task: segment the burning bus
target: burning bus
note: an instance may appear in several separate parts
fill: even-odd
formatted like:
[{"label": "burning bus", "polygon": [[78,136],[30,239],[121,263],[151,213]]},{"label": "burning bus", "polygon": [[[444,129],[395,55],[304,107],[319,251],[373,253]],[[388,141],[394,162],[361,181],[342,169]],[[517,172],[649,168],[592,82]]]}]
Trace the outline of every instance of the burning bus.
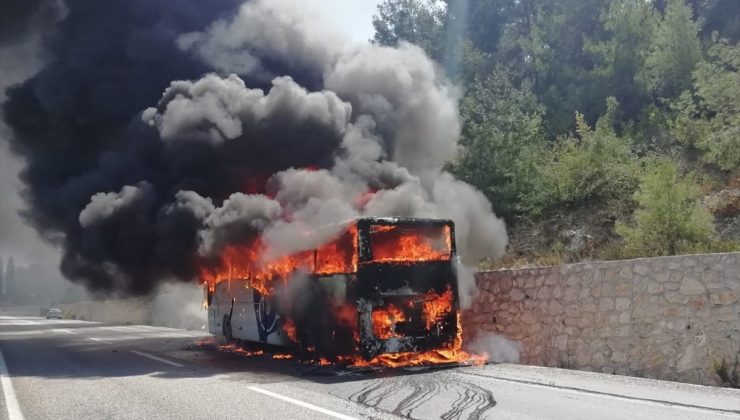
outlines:
[{"label": "burning bus", "polygon": [[218,270],[205,270],[201,279],[206,284],[209,332],[224,336],[229,340],[241,340],[293,347],[312,359],[355,364],[407,365],[461,360],[470,356],[461,351],[454,226],[451,220],[396,218],[359,218],[331,228],[336,234],[317,248],[266,260],[266,248],[259,238],[248,246],[232,246],[223,253]]}]

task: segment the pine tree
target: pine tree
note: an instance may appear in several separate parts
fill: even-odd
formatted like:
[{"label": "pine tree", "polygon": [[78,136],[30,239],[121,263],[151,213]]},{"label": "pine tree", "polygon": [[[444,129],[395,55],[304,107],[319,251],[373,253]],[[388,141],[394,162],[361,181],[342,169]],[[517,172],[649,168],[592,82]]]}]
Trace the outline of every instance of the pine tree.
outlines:
[{"label": "pine tree", "polygon": [[672,255],[689,250],[697,246],[709,244],[715,231],[711,215],[703,209],[699,201],[700,196],[698,187],[691,177],[680,177],[675,163],[667,159],[661,159],[654,167],[643,176],[636,197],[640,207],[634,213],[635,226],[630,226],[623,223],[617,223],[616,232],[625,239],[627,254],[643,256]]},{"label": "pine tree", "polygon": [[[696,65],[701,59],[701,45],[698,36],[699,24],[692,19],[692,9],[682,0],[669,0],[666,6],[665,14],[655,33],[649,55],[646,60],[645,72],[642,76],[654,95],[659,98],[673,98],[690,88],[692,83],[691,76]],[[630,48],[630,46],[623,46],[623,48]]]}]

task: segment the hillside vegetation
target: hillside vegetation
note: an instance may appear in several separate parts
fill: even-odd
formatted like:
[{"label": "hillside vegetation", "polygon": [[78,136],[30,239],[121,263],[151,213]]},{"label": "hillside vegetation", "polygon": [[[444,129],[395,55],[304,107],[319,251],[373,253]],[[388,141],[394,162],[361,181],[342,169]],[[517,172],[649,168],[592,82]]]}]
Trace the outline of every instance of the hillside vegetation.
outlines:
[{"label": "hillside vegetation", "polygon": [[498,215],[506,219],[511,241],[506,255],[501,261],[483,263],[489,266],[513,266],[690,253],[740,250],[740,5],[737,0],[477,0],[387,0],[380,5],[373,23],[376,30],[373,42],[386,45],[408,42],[421,46],[463,90],[460,108],[464,121],[459,159],[450,164],[450,171],[485,192]]}]

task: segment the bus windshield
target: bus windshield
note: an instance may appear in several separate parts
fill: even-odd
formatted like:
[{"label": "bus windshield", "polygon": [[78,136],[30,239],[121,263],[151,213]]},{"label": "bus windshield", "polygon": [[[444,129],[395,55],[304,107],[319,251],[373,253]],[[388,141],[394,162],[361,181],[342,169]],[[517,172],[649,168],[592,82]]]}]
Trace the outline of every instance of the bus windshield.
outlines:
[{"label": "bus windshield", "polygon": [[450,227],[446,225],[426,225],[404,224],[386,225],[376,224],[369,227],[369,243],[372,256],[371,261],[376,262],[405,262],[444,261],[451,259],[451,244]]}]

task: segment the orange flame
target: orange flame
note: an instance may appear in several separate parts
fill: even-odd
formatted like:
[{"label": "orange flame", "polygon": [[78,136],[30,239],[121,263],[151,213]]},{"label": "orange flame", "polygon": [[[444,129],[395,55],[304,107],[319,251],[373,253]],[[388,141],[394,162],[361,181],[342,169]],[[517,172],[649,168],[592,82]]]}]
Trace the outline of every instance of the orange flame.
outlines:
[{"label": "orange flame", "polygon": [[283,256],[265,261],[268,249],[266,245],[259,239],[254,240],[250,245],[230,245],[225,248],[218,257],[215,267],[202,267],[200,271],[200,281],[208,285],[208,290],[213,291],[217,283],[231,279],[247,279],[250,285],[264,295],[270,295],[274,290],[277,282],[286,282],[292,273],[301,270],[318,274],[352,273],[357,271],[358,258],[357,247],[357,230],[355,225],[350,225],[345,232],[335,239],[315,251],[304,251],[291,255]]},{"label": "orange flame", "polygon": [[442,261],[449,260],[451,255],[450,226],[430,229],[427,235],[415,230],[406,230],[396,225],[375,225],[371,227],[370,238],[371,250],[374,262],[398,262],[421,261]]},{"label": "orange flame", "polygon": [[358,256],[357,253],[357,230],[355,225],[351,225],[347,231],[334,240],[324,245],[316,251],[316,257],[315,266],[313,272],[319,274],[352,273],[357,271]]},{"label": "orange flame", "polygon": [[429,330],[443,317],[451,312],[453,308],[453,296],[452,291],[449,287],[441,296],[433,292],[430,292],[425,295],[425,301],[423,304],[423,317],[426,324],[426,329]]},{"label": "orange flame", "polygon": [[382,354],[368,361],[358,357],[349,357],[339,358],[342,362],[347,363],[354,367],[365,367],[374,366],[397,367],[427,365],[447,363],[459,363],[469,365],[481,365],[486,363],[487,355],[475,355],[462,350],[462,334],[461,317],[458,313],[457,320],[457,336],[453,343],[447,348],[436,349],[420,353],[414,352],[409,352]]},{"label": "orange flame", "polygon": [[224,344],[219,346],[219,350],[227,352],[240,354],[240,355],[249,357],[260,356],[264,355],[266,353],[262,350],[256,350],[252,351],[242,348],[237,345],[232,343]]},{"label": "orange flame", "polygon": [[405,321],[406,319],[403,312],[392,304],[390,304],[385,309],[377,308],[373,309],[372,314],[373,334],[377,339],[386,340],[395,337],[401,337],[395,331],[396,323]]},{"label": "orange flame", "polygon": [[274,359],[292,359],[294,355],[287,353],[282,354],[278,353],[279,354],[273,354],[272,357]]},{"label": "orange flame", "polygon": [[296,329],[295,324],[292,319],[285,319],[285,321],[283,325],[283,330],[291,341],[295,343],[297,343],[298,342],[297,337],[297,333]]}]

